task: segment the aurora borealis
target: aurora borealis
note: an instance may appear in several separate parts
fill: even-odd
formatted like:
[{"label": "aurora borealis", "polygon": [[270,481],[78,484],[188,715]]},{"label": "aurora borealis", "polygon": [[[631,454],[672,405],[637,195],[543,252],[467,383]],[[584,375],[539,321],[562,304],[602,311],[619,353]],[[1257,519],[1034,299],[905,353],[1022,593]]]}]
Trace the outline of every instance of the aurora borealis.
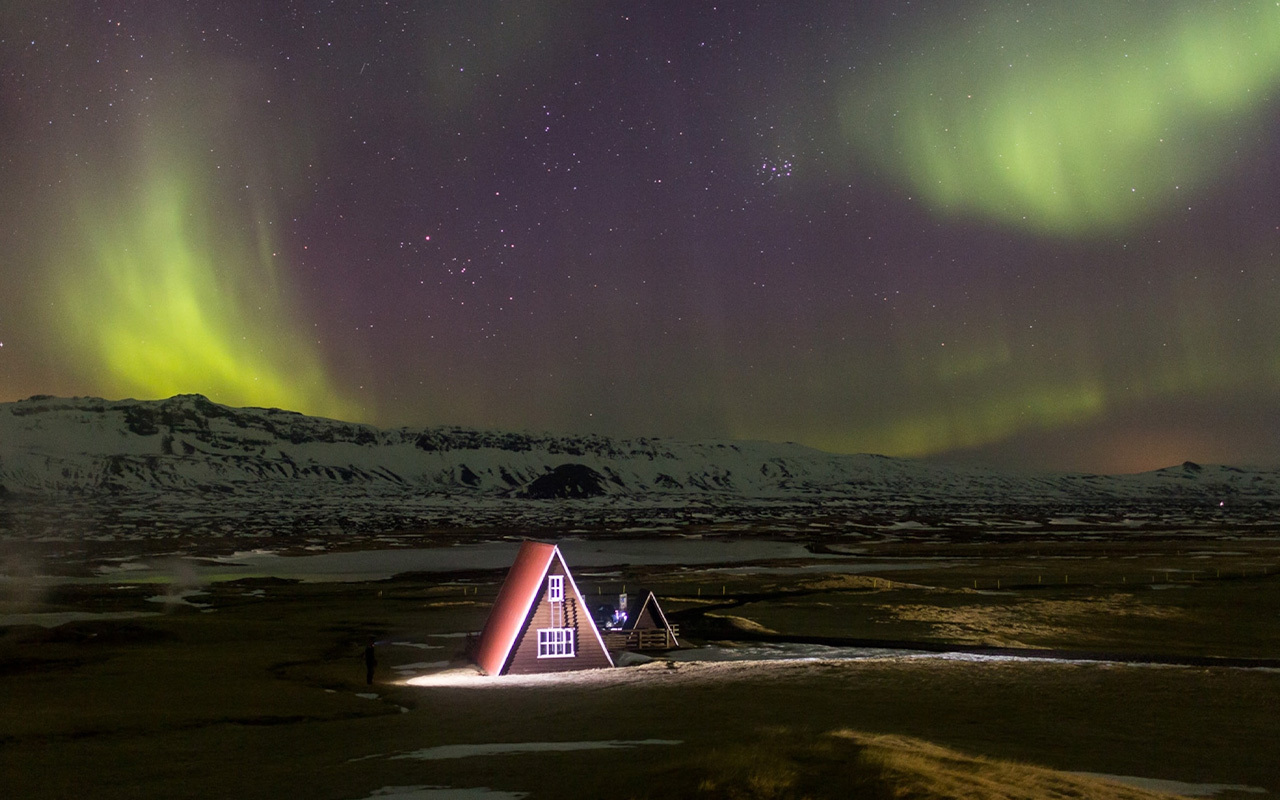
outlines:
[{"label": "aurora borealis", "polygon": [[1280,20],[1274,0],[1222,4],[1120,3],[1091,0],[1080,3],[1036,4],[962,20],[960,31],[944,36],[928,35],[913,44],[924,54],[908,65],[868,82],[850,78],[843,116],[853,138],[940,211],[989,217],[1006,224],[1077,236],[1121,228],[1163,212],[1223,169],[1245,129],[1258,136],[1254,122],[1268,111],[1265,101],[1280,78]]},{"label": "aurora borealis", "polygon": [[152,157],[145,177],[124,194],[107,187],[100,192],[122,210],[120,214],[101,208],[84,210],[76,238],[91,249],[73,249],[54,263],[53,269],[62,271],[60,290],[53,302],[66,311],[54,320],[72,358],[87,357],[85,374],[112,394],[142,393],[165,398],[194,385],[233,404],[299,408],[344,419],[361,412],[355,405],[344,404],[327,379],[313,346],[291,326],[272,263],[277,254],[269,237],[272,221],[259,215],[251,220],[260,240],[235,242],[234,232],[209,230],[237,212],[199,206],[199,198],[209,193],[184,171],[184,160]]},{"label": "aurora borealis", "polygon": [[1008,466],[1132,472],[1184,461],[1280,464],[1280,2],[1120,2],[776,3],[438,2],[18,2],[0,8],[0,401],[38,393],[150,398],[195,391],[227,404],[273,406],[389,426],[445,424],[607,434],[792,440],[830,450],[970,460]]}]

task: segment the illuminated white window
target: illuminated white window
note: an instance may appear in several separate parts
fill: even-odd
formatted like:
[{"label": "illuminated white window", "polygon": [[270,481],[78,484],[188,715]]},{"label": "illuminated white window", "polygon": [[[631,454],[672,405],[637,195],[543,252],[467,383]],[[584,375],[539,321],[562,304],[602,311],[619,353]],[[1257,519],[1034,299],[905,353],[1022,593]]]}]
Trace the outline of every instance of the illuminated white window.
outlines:
[{"label": "illuminated white window", "polygon": [[564,602],[564,580],[562,575],[552,575],[548,577],[548,601],[552,603]]},{"label": "illuminated white window", "polygon": [[538,630],[538,658],[551,658],[574,657],[574,628],[549,628]]}]

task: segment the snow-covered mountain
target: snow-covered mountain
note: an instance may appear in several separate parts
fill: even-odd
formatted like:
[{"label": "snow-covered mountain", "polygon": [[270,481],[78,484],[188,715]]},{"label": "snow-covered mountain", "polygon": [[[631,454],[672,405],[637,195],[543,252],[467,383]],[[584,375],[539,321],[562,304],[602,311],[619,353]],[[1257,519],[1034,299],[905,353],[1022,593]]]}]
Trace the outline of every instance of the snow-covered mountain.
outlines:
[{"label": "snow-covered mountain", "polygon": [[273,409],[235,408],[216,404],[197,394],[155,401],[38,397],[0,405],[0,494],[37,498],[153,495],[251,498],[372,495],[382,498],[582,498],[603,496],[634,501],[687,498],[776,500],[833,498],[965,504],[1176,501],[1196,505],[1269,505],[1280,500],[1280,472],[1189,464],[1137,475],[1107,476],[1076,474],[1018,475],[869,455],[835,455],[794,444],[537,435],[445,427],[387,430]]}]

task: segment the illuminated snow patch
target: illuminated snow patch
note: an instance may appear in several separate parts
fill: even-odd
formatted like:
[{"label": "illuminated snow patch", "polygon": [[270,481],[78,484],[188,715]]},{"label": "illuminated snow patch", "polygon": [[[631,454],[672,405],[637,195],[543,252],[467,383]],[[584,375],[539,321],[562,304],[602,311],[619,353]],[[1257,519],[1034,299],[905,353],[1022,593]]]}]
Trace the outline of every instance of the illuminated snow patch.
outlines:
[{"label": "illuminated snow patch", "polygon": [[1191,797],[1210,797],[1226,791],[1259,794],[1268,794],[1267,789],[1237,784],[1205,783],[1193,783],[1170,780],[1086,772],[1074,772],[1070,774],[1114,782],[1143,789]]},{"label": "illuminated snow patch", "polygon": [[1082,664],[1123,664],[1129,666],[1162,666],[1158,665],[1140,664],[1096,658],[1066,658],[1042,656],[954,652],[938,652],[914,654],[908,657],[916,659],[932,659],[961,662],[984,663],[1000,663],[1004,662],[1021,663]]},{"label": "illuminated snow patch", "polygon": [[730,646],[708,645],[700,648],[679,650],[667,653],[655,660],[684,662],[789,661],[861,660],[923,655],[923,651],[867,647],[844,647],[798,643],[754,643],[750,644],[734,644]]},{"label": "illuminated snow patch", "polygon": [[645,739],[641,740],[616,740],[504,743],[443,745],[391,756],[392,759],[441,760],[480,756],[592,750],[626,749],[650,745],[682,745],[682,740]]},{"label": "illuminated snow patch", "polygon": [[437,661],[435,662],[418,662],[392,666],[393,670],[399,672],[411,672],[421,670],[438,670],[446,667],[451,663],[448,661]]},{"label": "illuminated snow patch", "polygon": [[671,672],[678,665],[682,668],[768,662],[779,664],[892,659],[902,657],[926,657],[934,654],[914,650],[859,647],[837,647],[824,645],[792,643],[736,643],[678,650],[652,657],[631,653],[619,654],[615,667],[539,674],[488,676],[473,666],[441,670],[405,679],[399,683],[422,688],[460,688],[497,689],[535,686],[564,687],[623,683],[650,678],[654,672]]},{"label": "illuminated snow patch", "polygon": [[564,682],[571,682],[575,676],[580,676],[582,672],[600,672],[601,670],[526,675],[486,676],[477,667],[469,666],[421,675],[403,680],[404,684],[418,687],[441,688],[491,688],[497,686],[511,686],[531,683]]}]

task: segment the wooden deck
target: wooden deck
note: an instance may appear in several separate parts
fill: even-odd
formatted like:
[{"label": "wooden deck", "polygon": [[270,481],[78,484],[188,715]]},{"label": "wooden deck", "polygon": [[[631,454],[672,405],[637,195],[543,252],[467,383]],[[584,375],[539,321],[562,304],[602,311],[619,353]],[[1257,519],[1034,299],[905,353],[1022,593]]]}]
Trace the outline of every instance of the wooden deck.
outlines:
[{"label": "wooden deck", "polygon": [[[650,628],[628,631],[602,631],[606,647],[612,651],[622,650],[637,651],[656,651],[669,650],[678,647],[678,643],[668,632],[665,628]],[[678,637],[679,633],[678,626],[672,625],[672,633]]]}]

